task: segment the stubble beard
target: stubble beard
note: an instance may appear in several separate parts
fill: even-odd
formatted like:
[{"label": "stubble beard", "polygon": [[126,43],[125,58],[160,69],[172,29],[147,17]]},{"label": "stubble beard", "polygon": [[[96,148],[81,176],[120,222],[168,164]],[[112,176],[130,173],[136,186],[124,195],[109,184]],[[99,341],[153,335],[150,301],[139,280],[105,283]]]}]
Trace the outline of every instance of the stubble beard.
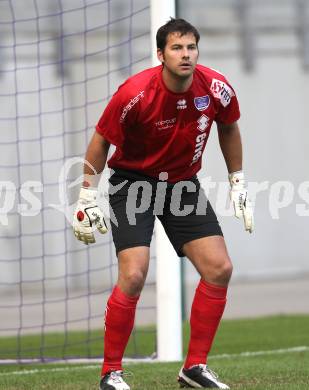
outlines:
[{"label": "stubble beard", "polygon": [[164,66],[167,70],[169,74],[174,80],[178,80],[182,82],[182,83],[190,79],[191,79],[192,76],[194,72],[195,67],[192,67],[192,68],[189,73],[185,74],[182,73],[172,69],[164,64],[163,62],[163,68]]}]

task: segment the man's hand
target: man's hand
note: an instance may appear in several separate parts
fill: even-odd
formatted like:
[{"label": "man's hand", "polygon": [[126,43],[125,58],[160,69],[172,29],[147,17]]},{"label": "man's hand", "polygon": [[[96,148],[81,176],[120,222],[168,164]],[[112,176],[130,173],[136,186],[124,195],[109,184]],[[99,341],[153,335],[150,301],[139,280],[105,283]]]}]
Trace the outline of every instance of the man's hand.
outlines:
[{"label": "man's hand", "polygon": [[81,188],[80,194],[76,209],[74,214],[73,225],[73,230],[75,235],[78,240],[83,241],[87,245],[95,242],[94,233],[95,229],[97,228],[99,232],[103,234],[107,232],[106,224],[102,212],[97,205],[96,197],[97,195],[97,190],[90,188]]},{"label": "man's hand", "polygon": [[244,175],[242,171],[237,171],[229,175],[229,179],[231,187],[230,192],[230,197],[233,204],[235,215],[238,219],[239,218],[243,217],[245,226],[245,230],[252,233],[254,228],[253,209],[251,203],[251,202],[248,198],[247,189],[245,188],[245,184]]}]

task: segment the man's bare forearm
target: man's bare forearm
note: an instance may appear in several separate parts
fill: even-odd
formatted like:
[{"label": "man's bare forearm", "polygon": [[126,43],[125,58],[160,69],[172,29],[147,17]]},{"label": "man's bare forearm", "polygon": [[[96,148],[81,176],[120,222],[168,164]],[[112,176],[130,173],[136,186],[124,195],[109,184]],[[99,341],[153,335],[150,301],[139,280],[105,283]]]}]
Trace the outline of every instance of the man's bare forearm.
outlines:
[{"label": "man's bare forearm", "polygon": [[226,163],[227,168],[229,173],[238,171],[242,169],[242,146],[241,137],[239,129],[237,122],[233,122],[235,123],[227,125],[218,123],[218,134],[220,146]]},{"label": "man's bare forearm", "polygon": [[95,132],[88,146],[85,157],[86,162],[84,165],[84,181],[83,185],[86,187],[94,187],[98,184],[99,176],[102,172],[105,166],[107,158],[110,145],[99,133]]}]

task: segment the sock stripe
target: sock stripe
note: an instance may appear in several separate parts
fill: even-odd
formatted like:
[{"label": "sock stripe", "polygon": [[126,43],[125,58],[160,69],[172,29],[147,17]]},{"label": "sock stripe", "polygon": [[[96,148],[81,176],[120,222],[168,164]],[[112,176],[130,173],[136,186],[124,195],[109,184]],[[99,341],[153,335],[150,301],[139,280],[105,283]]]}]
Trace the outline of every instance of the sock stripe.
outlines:
[{"label": "sock stripe", "polygon": [[211,298],[220,299],[225,299],[227,294],[227,287],[212,284],[201,279],[197,288],[200,291],[206,295]]}]

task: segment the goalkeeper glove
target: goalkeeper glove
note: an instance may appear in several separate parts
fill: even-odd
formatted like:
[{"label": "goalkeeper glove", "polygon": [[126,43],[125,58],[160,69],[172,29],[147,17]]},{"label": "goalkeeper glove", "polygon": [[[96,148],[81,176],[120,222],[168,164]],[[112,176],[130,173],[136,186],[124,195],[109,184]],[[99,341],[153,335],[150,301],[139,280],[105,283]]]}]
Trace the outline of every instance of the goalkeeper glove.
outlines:
[{"label": "goalkeeper glove", "polygon": [[78,200],[73,219],[73,228],[74,234],[78,240],[83,241],[87,245],[95,242],[94,233],[95,229],[97,228],[99,232],[103,234],[107,232],[107,227],[102,212],[98,206],[96,200],[97,194],[97,190],[92,188],[86,188],[82,187],[80,191],[79,200]]},{"label": "goalkeeper glove", "polygon": [[239,218],[243,217],[244,220],[245,230],[252,233],[254,228],[253,209],[251,203],[251,202],[248,198],[248,194],[245,185],[244,175],[242,171],[237,171],[229,174],[229,179],[231,187],[230,192],[230,198],[233,204],[235,216]]}]

